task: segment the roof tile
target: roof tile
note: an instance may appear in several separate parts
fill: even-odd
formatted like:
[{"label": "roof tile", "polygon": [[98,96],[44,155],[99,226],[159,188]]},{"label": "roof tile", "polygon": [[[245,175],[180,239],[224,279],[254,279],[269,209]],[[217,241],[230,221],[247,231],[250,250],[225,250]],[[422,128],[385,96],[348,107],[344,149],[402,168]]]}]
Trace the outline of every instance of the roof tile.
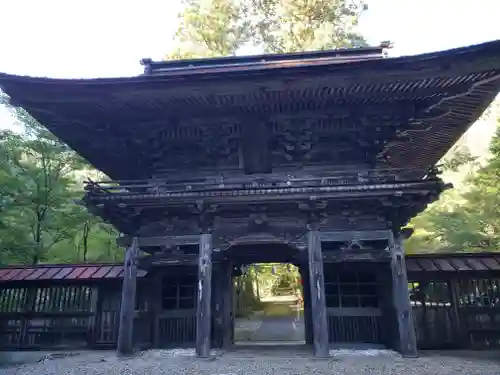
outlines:
[{"label": "roof tile", "polygon": [[[49,265],[31,266],[21,267],[23,266],[14,267],[0,268],[0,282],[17,281],[64,280],[77,280],[81,281],[88,280],[95,280],[103,278],[110,279],[123,277],[123,266],[115,264],[80,264],[78,265]],[[137,277],[144,277],[148,272],[139,269],[137,273]]]},{"label": "roof tile", "polygon": [[21,273],[23,269],[21,268],[13,268],[15,269],[11,269],[9,273],[5,275],[2,279],[2,281],[8,281],[12,280],[20,273]]},{"label": "roof tile", "polygon": [[24,280],[36,270],[33,268],[24,268],[20,273],[15,276],[12,280]]},{"label": "roof tile", "polygon": [[40,277],[39,280],[48,280],[53,278],[57,273],[61,271],[62,268],[60,267],[50,267],[47,272]]},{"label": "roof tile", "polygon": [[81,273],[79,277],[78,275],[78,279],[89,279],[95,272],[101,268],[98,266],[93,266],[91,267],[87,267],[84,272]]},{"label": "roof tile", "polygon": [[432,259],[418,259],[418,264],[426,271],[431,271],[431,272],[435,271],[439,271],[439,268],[434,264]]},{"label": "roof tile", "polygon": [[473,270],[480,271],[488,270],[488,269],[482,261],[478,258],[470,258],[468,259],[464,259],[464,260],[468,266],[470,266]]},{"label": "roof tile", "polygon": [[46,273],[50,269],[46,268],[35,268],[33,273],[24,279],[27,280],[36,280],[38,279]]},{"label": "roof tile", "polygon": [[456,267],[458,271],[470,271],[473,269],[467,265],[463,259],[455,258],[449,260],[454,267]]},{"label": "roof tile", "polygon": [[95,272],[91,277],[93,279],[97,279],[105,277],[110,271],[113,267],[113,265],[103,265],[105,266],[101,266],[100,269]]},{"label": "roof tile", "polygon": [[82,273],[86,271],[87,267],[76,267],[74,268],[73,268],[72,272],[68,274],[65,278],[65,279],[72,280],[77,279]]},{"label": "roof tile", "polygon": [[113,267],[110,271],[105,277],[106,278],[117,278],[122,270],[123,270],[123,266],[116,266],[118,265],[114,266]]},{"label": "roof tile", "polygon": [[411,259],[407,259],[406,263],[407,267],[407,270],[410,272],[421,272],[422,270],[422,269],[418,264],[416,260],[417,259],[413,259],[409,258]]},{"label": "roof tile", "polygon": [[60,271],[52,277],[52,279],[59,280],[65,279],[74,269],[73,265],[69,267],[62,267]]},{"label": "roof tile", "polygon": [[456,271],[456,268],[450,263],[449,259],[435,259],[434,262],[441,271],[452,271],[450,272]]},{"label": "roof tile", "polygon": [[500,270],[500,263],[493,257],[489,258],[486,258],[482,259],[482,261],[485,265],[487,267],[491,270]]}]

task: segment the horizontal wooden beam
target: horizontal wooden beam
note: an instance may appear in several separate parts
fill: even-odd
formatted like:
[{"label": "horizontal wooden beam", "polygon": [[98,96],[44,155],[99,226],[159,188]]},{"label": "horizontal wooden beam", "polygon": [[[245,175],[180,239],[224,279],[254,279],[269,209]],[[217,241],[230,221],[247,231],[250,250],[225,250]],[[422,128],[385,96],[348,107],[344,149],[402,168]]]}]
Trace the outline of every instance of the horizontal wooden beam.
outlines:
[{"label": "horizontal wooden beam", "polygon": [[[182,235],[178,236],[167,236],[141,237],[137,237],[139,247],[143,247],[160,246],[170,247],[188,245],[197,245],[199,242],[200,235]],[[133,237],[129,236],[117,237],[117,244],[120,246],[130,246]]]},{"label": "horizontal wooden beam", "polygon": [[148,268],[156,266],[165,266],[172,265],[170,266],[181,265],[196,265],[198,262],[198,254],[185,254],[165,253],[161,253],[149,256],[145,256],[138,259],[138,264],[140,268],[148,269]]},{"label": "horizontal wooden beam", "polygon": [[326,263],[349,262],[352,261],[354,262],[359,261],[381,262],[390,261],[391,257],[389,252],[383,249],[375,249],[365,250],[353,249],[351,250],[343,250],[337,251],[323,252],[323,261]]},{"label": "horizontal wooden beam", "polygon": [[377,308],[327,308],[327,315],[330,316],[340,316],[338,317],[345,316],[359,317],[378,316],[382,316],[381,309]]},{"label": "horizontal wooden beam", "polygon": [[389,239],[390,234],[390,230],[366,230],[364,231],[339,231],[321,232],[320,237],[322,242],[346,242],[354,240],[365,241],[381,240],[385,240]]}]

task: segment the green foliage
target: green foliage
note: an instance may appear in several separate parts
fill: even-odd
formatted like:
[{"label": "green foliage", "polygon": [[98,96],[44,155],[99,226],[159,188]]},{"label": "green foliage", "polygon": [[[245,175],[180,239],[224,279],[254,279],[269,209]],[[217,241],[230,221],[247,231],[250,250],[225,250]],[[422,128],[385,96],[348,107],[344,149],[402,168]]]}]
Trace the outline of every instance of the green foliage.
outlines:
[{"label": "green foliage", "polygon": [[471,157],[470,153],[461,145],[457,146],[443,162],[444,170],[450,172],[465,171],[460,188],[445,192],[440,199],[412,221],[416,233],[407,241],[406,248],[409,253],[431,251],[499,251],[500,246],[500,119],[497,119],[497,130],[490,144],[490,150],[491,157],[484,166],[479,165],[476,158]]},{"label": "green foliage", "polygon": [[39,124],[23,110],[15,110],[14,114],[19,123],[24,124],[24,132],[18,133],[3,131],[0,135],[0,208],[1,212],[0,227],[0,263],[12,263],[35,264],[46,262],[50,263],[113,259],[117,250],[114,241],[116,237],[114,230],[89,213],[82,207],[75,204],[74,200],[82,196],[82,187],[77,178],[78,172],[91,169],[77,154]]},{"label": "green foliage", "polygon": [[367,9],[366,4],[359,0],[247,0],[184,0],[185,7],[179,15],[179,25],[176,35],[176,44],[172,52],[168,55],[166,59],[225,56],[235,55],[240,49],[248,46],[255,47],[265,52],[280,53],[366,45],[365,41],[356,31],[359,18],[363,11]]}]

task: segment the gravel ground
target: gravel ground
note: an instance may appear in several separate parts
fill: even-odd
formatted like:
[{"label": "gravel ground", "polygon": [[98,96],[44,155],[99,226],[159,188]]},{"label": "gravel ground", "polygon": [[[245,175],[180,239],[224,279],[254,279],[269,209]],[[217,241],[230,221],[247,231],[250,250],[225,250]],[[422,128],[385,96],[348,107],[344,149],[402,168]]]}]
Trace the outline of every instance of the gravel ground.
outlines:
[{"label": "gravel ground", "polygon": [[446,375],[500,375],[500,355],[498,361],[494,361],[472,355],[448,354],[426,353],[418,359],[404,359],[394,352],[383,350],[340,350],[332,351],[332,360],[314,360],[306,351],[293,349],[271,350],[239,349],[228,353],[218,355],[212,360],[196,359],[192,350],[178,350],[174,351],[158,350],[144,352],[134,358],[118,359],[113,352],[85,352],[66,357],[52,357],[35,364],[0,369],[0,374],[11,375],[115,375],[147,375],[165,374],[172,375],[187,374],[222,375],[245,374],[260,375],[275,374],[306,375],[339,374],[421,375],[433,374]]}]

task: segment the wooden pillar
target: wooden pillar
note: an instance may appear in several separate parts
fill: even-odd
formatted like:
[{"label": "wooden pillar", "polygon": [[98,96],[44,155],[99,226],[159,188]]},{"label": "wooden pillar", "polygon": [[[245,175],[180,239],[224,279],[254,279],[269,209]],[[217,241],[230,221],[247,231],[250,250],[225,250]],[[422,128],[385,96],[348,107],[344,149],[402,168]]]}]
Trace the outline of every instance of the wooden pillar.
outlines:
[{"label": "wooden pillar", "polygon": [[162,311],[162,299],[163,287],[162,283],[164,274],[163,273],[163,269],[156,269],[153,273],[149,278],[150,288],[148,295],[148,299],[149,301],[148,306],[150,314],[151,320],[151,328],[152,332],[151,336],[152,340],[152,348],[159,348],[160,346],[161,335],[160,326],[160,315]]},{"label": "wooden pillar", "polygon": [[300,267],[300,271],[302,282],[303,295],[304,305],[304,311],[303,316],[304,322],[305,340],[306,344],[312,344],[313,340],[312,322],[311,305],[311,288],[309,280],[309,272],[308,268],[306,264],[302,264]]},{"label": "wooden pillar", "polygon": [[223,264],[221,275],[222,276],[223,288],[221,291],[223,300],[223,322],[222,345],[222,349],[228,349],[232,346],[233,342],[233,290],[232,267],[232,262],[226,260]]},{"label": "wooden pillar", "polygon": [[310,228],[308,235],[308,248],[309,270],[310,293],[312,316],[313,346],[314,356],[320,358],[325,358],[329,357],[329,344],[327,320],[323,267],[322,251],[321,246],[320,231],[316,228]]},{"label": "wooden pillar", "polygon": [[396,336],[397,349],[404,357],[417,357],[418,353],[416,339],[416,334],[412,314],[412,310],[408,285],[407,271],[405,261],[405,257],[403,249],[401,235],[395,237],[391,230],[390,240],[390,244],[392,255],[391,263],[393,303],[395,309],[397,329],[396,330],[397,338]]},{"label": "wooden pillar", "polygon": [[89,347],[93,347],[97,339],[98,326],[99,322],[99,316],[102,309],[102,303],[103,299],[102,286],[101,284],[91,287],[91,303],[90,310],[92,314],[89,320],[89,334],[87,343]]},{"label": "wooden pillar", "polygon": [[212,287],[211,283],[212,277],[212,234],[208,233],[200,234],[199,251],[198,283],[197,294],[197,315],[196,320],[197,324],[196,331],[196,356],[206,358],[210,357],[211,347],[211,301]]},{"label": "wooden pillar", "polygon": [[124,273],[122,287],[122,291],[120,315],[117,349],[117,354],[122,356],[125,355],[130,355],[134,353],[133,333],[135,314],[135,309],[137,273],[137,264],[136,264],[138,252],[137,238],[134,238],[131,246],[127,248],[124,265]]},{"label": "wooden pillar", "polygon": [[212,298],[214,315],[213,319],[212,336],[212,346],[218,348],[222,347],[222,343],[224,328],[224,296],[223,292],[224,288],[223,271],[224,264],[220,262],[213,270],[212,283],[214,288]]}]

